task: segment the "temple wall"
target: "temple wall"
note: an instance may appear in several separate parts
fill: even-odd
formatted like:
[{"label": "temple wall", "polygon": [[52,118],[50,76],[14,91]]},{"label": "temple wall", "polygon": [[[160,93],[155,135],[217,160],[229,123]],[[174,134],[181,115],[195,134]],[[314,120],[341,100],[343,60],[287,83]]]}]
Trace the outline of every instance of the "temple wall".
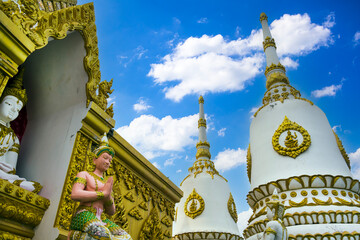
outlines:
[{"label": "temple wall", "polygon": [[83,66],[83,59],[86,54],[83,39],[79,32],[73,32],[62,40],[53,40],[44,48],[36,51],[29,57],[25,63],[24,85],[27,90],[28,97],[27,110],[28,124],[21,145],[17,171],[19,175],[31,180],[39,182],[43,187],[40,195],[50,200],[50,206],[36,232],[34,239],[54,239],[59,235],[58,230],[53,228],[61,193],[77,131],[81,128],[81,121],[87,113],[85,84],[88,78]]}]

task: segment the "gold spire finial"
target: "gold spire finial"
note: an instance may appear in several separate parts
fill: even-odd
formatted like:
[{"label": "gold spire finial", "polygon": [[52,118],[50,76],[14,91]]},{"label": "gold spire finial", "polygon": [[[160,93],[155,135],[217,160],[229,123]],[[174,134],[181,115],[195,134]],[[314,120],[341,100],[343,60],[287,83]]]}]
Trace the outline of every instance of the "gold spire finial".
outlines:
[{"label": "gold spire finial", "polygon": [[267,20],[269,18],[267,16],[263,11],[260,15],[260,22],[264,20]]},{"label": "gold spire finial", "polygon": [[199,100],[199,104],[202,103],[204,103],[204,99],[202,95],[200,95]]}]

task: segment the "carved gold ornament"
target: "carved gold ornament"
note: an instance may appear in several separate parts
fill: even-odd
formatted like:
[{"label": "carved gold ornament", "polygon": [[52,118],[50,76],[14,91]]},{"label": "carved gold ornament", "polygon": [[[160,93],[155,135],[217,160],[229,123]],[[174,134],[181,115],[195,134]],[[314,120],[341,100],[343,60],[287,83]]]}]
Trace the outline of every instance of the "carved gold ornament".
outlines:
[{"label": "carved gold ornament", "polygon": [[[112,81],[101,81],[101,76],[99,58],[98,41],[96,31],[94,7],[93,3],[86,4],[53,11],[49,9],[49,13],[41,10],[45,8],[35,0],[25,0],[13,1],[0,1],[0,9],[19,29],[23,33],[28,37],[32,45],[31,52],[46,46],[50,38],[61,39],[66,37],[70,31],[77,30],[82,34],[85,43],[86,55],[84,58],[84,67],[89,77],[88,81],[86,84],[87,106],[93,101],[102,109],[108,113],[113,118],[112,107],[107,108],[107,99],[112,91],[111,89]],[[17,72],[18,64],[13,62],[4,54],[0,52],[0,58],[7,58],[6,64],[11,64],[10,78]],[[0,95],[9,77],[2,77],[0,73],[0,80],[4,79],[5,83],[0,86]],[[20,60],[25,61],[27,56]],[[28,51],[26,54],[30,54]]]},{"label": "carved gold ornament", "polygon": [[247,157],[246,155],[247,161],[247,173],[250,184],[251,182],[251,175],[252,161],[250,147],[250,143],[249,146],[247,150]]},{"label": "carved gold ornament", "polygon": [[[277,130],[275,132],[272,139],[273,149],[281,155],[290,157],[295,158],[302,153],[308,149],[311,143],[310,135],[304,128],[296,123],[291,121],[285,116],[284,120]],[[281,138],[282,135],[286,135],[285,137]]]},{"label": "carved gold ornament", "polygon": [[188,240],[207,239],[219,239],[219,235],[220,236],[222,240],[243,240],[243,238],[238,235],[233,234],[231,233],[215,231],[217,232],[208,232],[210,231],[202,232],[198,232],[192,231],[194,232],[188,232],[176,235],[173,238],[173,240]]},{"label": "carved gold ornament", "polygon": [[335,136],[338,147],[346,163],[349,168],[350,170],[351,168],[350,160],[343,146],[341,141],[338,136],[333,129],[333,132]]},{"label": "carved gold ornament", "polygon": [[203,212],[205,207],[205,203],[203,199],[195,190],[195,187],[192,192],[187,199],[184,206],[184,211],[187,216],[193,218],[193,219],[198,216]]},{"label": "carved gold ornament", "polygon": [[235,223],[238,221],[238,217],[236,209],[236,206],[232,195],[231,192],[227,203],[228,209],[229,212]]},{"label": "carved gold ornament", "polygon": [[266,48],[270,47],[271,46],[275,48],[276,50],[276,46],[275,41],[273,38],[267,37],[266,37],[264,42],[263,40],[263,45],[264,51],[265,53]]}]

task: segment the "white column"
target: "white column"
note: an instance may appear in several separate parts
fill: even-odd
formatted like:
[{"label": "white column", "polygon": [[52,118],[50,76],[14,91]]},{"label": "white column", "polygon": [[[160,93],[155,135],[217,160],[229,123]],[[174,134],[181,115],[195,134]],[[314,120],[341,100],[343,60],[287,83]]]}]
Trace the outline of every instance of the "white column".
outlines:
[{"label": "white column", "polygon": [[[267,60],[267,66],[269,66],[272,64],[279,64],[279,60],[276,52],[276,48],[272,46],[265,48],[266,62]],[[260,18],[263,31],[263,36],[264,42],[267,38],[272,39],[272,36],[268,25],[267,16],[263,13],[262,13]]]}]

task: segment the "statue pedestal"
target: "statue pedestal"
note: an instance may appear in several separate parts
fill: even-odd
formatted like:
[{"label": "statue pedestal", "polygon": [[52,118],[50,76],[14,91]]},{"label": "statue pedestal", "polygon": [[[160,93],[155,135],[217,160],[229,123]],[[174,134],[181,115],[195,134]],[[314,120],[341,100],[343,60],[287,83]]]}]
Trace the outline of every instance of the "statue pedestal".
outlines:
[{"label": "statue pedestal", "polygon": [[39,225],[45,212],[50,205],[50,201],[47,199],[24,189],[0,178],[0,239],[16,239],[23,240],[31,239],[34,235],[34,228]]}]

